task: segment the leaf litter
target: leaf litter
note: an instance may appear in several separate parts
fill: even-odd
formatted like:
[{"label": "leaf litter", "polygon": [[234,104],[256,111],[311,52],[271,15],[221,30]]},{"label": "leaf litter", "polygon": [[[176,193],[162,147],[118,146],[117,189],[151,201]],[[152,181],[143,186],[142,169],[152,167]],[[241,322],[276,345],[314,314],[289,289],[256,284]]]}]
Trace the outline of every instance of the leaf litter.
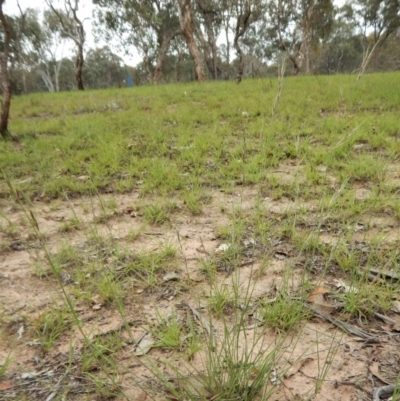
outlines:
[{"label": "leaf litter", "polygon": [[[91,384],[69,372],[56,363],[61,359],[56,350],[61,349],[62,341],[69,341],[64,337],[50,354],[44,356],[43,366],[48,366],[48,370],[32,370],[33,353],[24,351],[20,346],[15,348],[25,372],[19,373],[15,365],[7,370],[15,373],[7,373],[6,380],[0,381],[3,385],[2,391],[7,391],[7,397],[11,400],[14,389],[23,389],[33,400],[40,399],[51,400],[55,393],[48,388],[58,386],[60,392],[68,390],[78,396],[94,390]],[[47,292],[49,283],[34,279],[31,275],[32,254],[23,249],[18,251],[18,259],[15,253],[2,253],[2,259],[5,263],[4,276],[6,280],[26,288],[18,293],[8,291],[6,297],[19,300],[19,305],[29,304],[28,315],[32,314],[36,306],[50,299],[41,297]],[[342,345],[360,339],[367,348],[358,348],[357,352],[361,355],[373,343],[382,344],[379,328],[374,334],[331,315],[336,315],[338,306],[331,288],[327,286],[315,286],[308,298],[308,309],[318,318],[343,332]],[[225,221],[225,217],[220,215],[216,207],[211,207],[207,214],[212,215],[212,219],[201,216],[193,219],[191,225],[178,220],[175,225],[179,231],[193,231],[202,236],[201,241],[197,235],[185,239],[182,245],[183,253],[188,256],[184,259],[190,276],[199,277],[198,256],[190,260],[190,255],[195,255],[198,248],[216,249],[216,253],[226,253],[232,245],[226,242],[216,248],[213,244],[215,240],[215,228],[218,221]],[[241,265],[243,282],[254,275],[254,265],[259,258],[266,254],[272,255],[279,266],[283,266],[294,257],[294,251],[281,239],[275,240],[271,239],[269,246],[259,244],[256,239],[250,236],[242,242],[242,256],[250,263]],[[217,334],[199,310],[192,305],[192,298],[201,293],[207,282],[199,279],[193,294],[188,297],[184,292],[176,305],[176,310],[183,310],[190,315],[203,333],[217,340]],[[298,377],[307,374],[303,369],[307,370],[317,364],[312,351],[309,356],[303,356],[288,369],[283,379],[287,386],[291,380],[295,384]],[[155,348],[156,340],[149,331],[142,331],[142,337],[138,340],[133,353],[136,357],[151,353],[152,357],[163,356],[163,350]],[[279,292],[282,285],[276,284],[279,275],[278,271],[270,276],[264,273],[260,277],[255,293],[260,289],[266,303],[276,303],[276,297],[273,293],[265,294],[265,288],[270,287]],[[346,367],[339,368],[340,360],[332,363],[332,375],[328,375],[330,381],[335,381],[335,375],[342,377],[344,373],[366,365],[348,354],[345,359]],[[100,314],[97,318],[99,322],[103,319],[103,323],[114,314],[98,295],[93,295],[93,312]],[[132,220],[127,225],[121,216],[115,216],[112,224],[113,236],[123,239],[128,233]],[[54,220],[48,219],[49,212],[46,212],[46,219],[42,219],[40,211],[35,211],[41,230],[46,231],[46,222],[52,221],[49,227],[53,239],[60,235]],[[390,270],[369,269],[369,273],[377,278],[392,281],[398,279],[397,273]],[[159,279],[165,284],[183,281],[183,275],[178,270],[163,274]],[[341,278],[334,281],[336,290],[346,293],[356,293],[356,289]],[[153,295],[141,289],[135,291],[139,303],[145,301],[154,303],[158,293]],[[394,332],[388,332],[390,340],[385,347],[396,349],[396,338]],[[154,247],[154,243],[146,243],[143,238],[135,243],[135,247],[142,246],[148,249]],[[28,335],[21,324],[15,332],[19,340]],[[255,308],[252,313],[254,317],[254,331],[261,324]],[[78,231],[71,236],[75,244],[83,240]],[[270,378],[278,386],[279,366]],[[172,238],[167,230],[162,229],[158,237]],[[118,334],[125,330],[124,325],[121,321],[116,327]],[[380,380],[384,378],[377,376],[379,366],[372,365],[375,377]],[[122,210],[126,201],[123,196],[117,202]],[[114,329],[104,328],[102,336],[111,333]],[[315,326],[308,322],[309,327],[326,327],[323,322]],[[327,394],[334,394],[334,390],[327,385]],[[393,301],[393,310],[398,312],[397,301]],[[195,376],[189,375],[187,380],[196,382]],[[140,367],[136,367],[134,375],[140,375]],[[12,305],[6,305],[9,314],[13,310]],[[90,309],[84,309],[86,316],[90,318]],[[31,340],[35,350],[39,344]],[[303,347],[302,353],[307,353],[307,346]],[[195,361],[201,371],[201,362]],[[12,262],[17,269],[10,268]],[[184,385],[177,380],[177,386]],[[151,314],[145,318],[151,320]],[[91,335],[92,341],[97,337]],[[58,207],[58,213],[63,210]]]}]

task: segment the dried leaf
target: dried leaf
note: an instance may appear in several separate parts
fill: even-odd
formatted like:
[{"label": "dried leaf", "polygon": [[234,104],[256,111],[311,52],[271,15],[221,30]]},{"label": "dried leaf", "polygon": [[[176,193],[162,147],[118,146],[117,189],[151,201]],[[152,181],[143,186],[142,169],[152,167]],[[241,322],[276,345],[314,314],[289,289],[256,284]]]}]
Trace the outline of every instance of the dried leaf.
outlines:
[{"label": "dried leaf", "polygon": [[400,332],[400,322],[396,321],[396,322],[392,327],[392,331],[396,332]]},{"label": "dried leaf", "polygon": [[92,301],[94,305],[92,307],[93,310],[100,310],[102,306],[103,302],[102,297],[101,299],[100,295],[96,295],[92,297],[91,300]]},{"label": "dried leaf", "polygon": [[190,279],[195,282],[200,283],[198,282],[203,282],[205,279],[204,275],[196,274],[192,275],[194,276],[190,276]]},{"label": "dried leaf", "polygon": [[329,316],[333,314],[336,310],[336,306],[325,299],[323,294],[318,294],[315,299],[314,303],[312,304],[314,309],[319,311],[321,313]]},{"label": "dried leaf", "polygon": [[12,387],[12,385],[11,381],[1,381],[0,384],[0,391],[5,390],[6,390]]},{"label": "dried leaf", "polygon": [[142,392],[135,398],[135,401],[145,401],[147,398],[147,393],[144,392],[144,391],[140,391]]},{"label": "dried leaf", "polygon": [[381,375],[379,371],[379,363],[377,362],[373,362],[369,367],[369,371],[376,377],[384,383],[387,384],[391,384],[388,380]]},{"label": "dried leaf", "polygon": [[400,313],[400,301],[396,300],[394,301],[393,302],[393,308],[392,308],[396,313]]},{"label": "dried leaf", "polygon": [[254,238],[250,237],[249,239],[243,241],[243,245],[246,247],[250,246],[251,245],[256,245],[256,242]]},{"label": "dried leaf", "polygon": [[100,304],[102,303],[102,299],[100,295],[96,295],[92,297],[91,300],[94,304]]},{"label": "dried leaf", "polygon": [[314,360],[313,358],[308,357],[293,364],[289,369],[284,375],[285,378],[288,378],[292,376],[298,372],[303,366]]},{"label": "dried leaf", "polygon": [[307,299],[307,301],[313,303],[318,299],[320,299],[319,295],[322,294],[329,294],[331,291],[327,288],[322,286],[318,286],[314,288],[312,292]]},{"label": "dried leaf", "polygon": [[141,356],[147,354],[155,344],[156,342],[155,340],[150,333],[146,333],[139,341],[136,347],[135,355],[137,356]]}]

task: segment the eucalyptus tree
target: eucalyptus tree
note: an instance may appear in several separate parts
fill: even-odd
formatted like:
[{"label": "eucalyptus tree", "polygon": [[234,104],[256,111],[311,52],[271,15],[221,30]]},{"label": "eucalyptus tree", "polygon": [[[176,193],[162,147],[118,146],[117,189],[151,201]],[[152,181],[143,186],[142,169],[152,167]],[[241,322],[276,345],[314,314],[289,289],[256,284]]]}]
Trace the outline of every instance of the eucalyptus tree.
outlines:
[{"label": "eucalyptus tree", "polygon": [[192,58],[194,63],[195,79],[197,81],[205,81],[206,77],[204,69],[203,60],[201,53],[195,39],[195,31],[194,18],[191,0],[176,0],[178,8],[179,20],[182,33],[184,37],[190,54]]},{"label": "eucalyptus tree", "polygon": [[313,40],[314,47],[313,68],[315,73],[324,74],[328,74],[351,73],[359,67],[362,61],[363,50],[362,45],[361,34],[357,31],[355,22],[348,18],[348,7],[345,5],[336,10],[333,25],[330,34],[326,36],[321,40],[317,42],[317,39]]},{"label": "eucalyptus tree", "polygon": [[333,0],[303,0],[301,7],[302,20],[300,25],[302,32],[305,62],[305,69],[307,74],[311,72],[310,62],[311,60],[311,51],[315,49],[318,50],[321,43],[329,38],[333,32],[335,27],[335,20],[338,10],[334,5]]},{"label": "eucalyptus tree", "polygon": [[400,0],[356,0],[351,2],[347,1],[346,5],[348,9],[348,17],[353,20],[358,27],[361,34],[367,45],[363,55],[363,59],[356,82],[356,85],[362,76],[378,46],[382,44],[388,37],[400,27]]},{"label": "eucalyptus tree", "polygon": [[51,11],[54,14],[56,23],[53,25],[53,29],[60,32],[61,36],[70,40],[73,41],[76,47],[75,68],[75,77],[78,90],[84,90],[84,86],[82,76],[84,61],[85,30],[83,24],[85,20],[78,15],[79,7],[79,0],[64,0],[64,9],[55,8],[53,0],[45,0]]},{"label": "eucalyptus tree", "polygon": [[[29,48],[26,57],[30,65],[37,72],[45,87],[50,92],[58,92],[60,89],[59,80],[63,61],[62,54],[66,39],[64,35],[59,30],[54,28],[57,23],[55,16],[51,11],[47,10],[43,12],[43,15],[40,27],[32,41],[30,39]],[[75,79],[76,77],[76,70],[75,72]]]},{"label": "eucalyptus tree", "polygon": [[205,61],[207,68],[215,80],[226,75],[218,64],[218,49],[217,40],[220,34],[223,25],[224,17],[224,8],[226,8],[226,3],[222,2],[219,0],[196,0],[195,4],[196,28],[196,35],[198,38],[202,47]]},{"label": "eucalyptus tree", "polygon": [[111,51],[111,50],[107,45],[101,48],[89,49],[86,56],[85,65],[84,76],[86,84],[92,88],[101,88],[115,86],[121,87],[124,78],[125,72],[124,64],[122,59]]},{"label": "eucalyptus tree", "polygon": [[0,119],[0,133],[5,141],[13,138],[8,129],[8,124],[11,101],[11,89],[10,80],[8,72],[8,61],[9,51],[11,36],[11,32],[10,25],[3,11],[3,7],[5,0],[0,0],[0,20],[3,30],[3,47],[0,61],[1,73],[2,95],[3,93],[2,105],[2,109]]},{"label": "eucalyptus tree", "polygon": [[17,2],[17,6],[19,10],[19,14],[9,19],[10,23],[11,31],[10,58],[10,72],[13,79],[14,77],[16,67],[21,76],[22,86],[23,90],[26,94],[28,90],[27,88],[26,75],[31,64],[31,50],[36,47],[42,36],[42,30],[37,11],[31,8],[22,9],[18,1]]},{"label": "eucalyptus tree", "polygon": [[372,32],[372,38],[375,43],[381,40],[384,40],[398,28],[400,27],[400,0],[355,0],[351,1],[347,1],[346,5],[354,11],[349,17],[351,17],[356,21],[360,31],[366,38]]},{"label": "eucalyptus tree", "polygon": [[260,20],[264,14],[265,10],[265,0],[223,0],[226,2],[231,18],[235,21],[233,28],[234,34],[233,45],[236,51],[238,59],[238,64],[236,76],[236,82],[239,83],[241,82],[244,70],[244,54],[241,43],[249,29],[250,26]]},{"label": "eucalyptus tree", "polygon": [[313,41],[318,41],[328,34],[332,28],[334,19],[334,9],[332,0],[268,0],[266,18],[266,29],[271,40],[275,44],[275,48],[287,53],[288,57],[292,64],[292,74],[296,75],[300,72],[304,59],[306,59],[306,69],[309,73],[309,54],[310,46]]},{"label": "eucalyptus tree", "polygon": [[54,21],[53,15],[46,10],[41,16],[36,9],[28,8],[23,10],[19,7],[19,14],[12,17],[6,15],[6,19],[10,27],[11,35],[9,49],[9,73],[13,90],[20,90],[21,84],[24,92],[28,92],[28,88],[27,77],[29,77],[29,89],[34,91],[34,76],[38,75],[45,85],[46,89],[50,91],[57,91],[58,87],[58,83],[59,69],[61,61],[59,60],[60,46],[63,41],[59,33],[52,28]]},{"label": "eucalyptus tree", "polygon": [[[102,27],[102,33],[105,37],[110,38],[114,35],[118,35],[125,47],[132,45],[136,47],[142,55],[149,77],[155,84],[159,83],[162,76],[163,63],[170,47],[171,42],[181,33],[178,16],[176,10],[174,0],[93,0],[93,3],[98,6],[97,15]],[[155,64],[153,67],[153,60]]]}]

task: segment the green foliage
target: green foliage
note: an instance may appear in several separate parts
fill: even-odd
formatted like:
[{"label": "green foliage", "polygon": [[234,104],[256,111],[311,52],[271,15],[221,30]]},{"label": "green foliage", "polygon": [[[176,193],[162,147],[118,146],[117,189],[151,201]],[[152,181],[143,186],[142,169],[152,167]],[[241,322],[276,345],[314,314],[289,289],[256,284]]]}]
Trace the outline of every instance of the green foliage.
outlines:
[{"label": "green foliage", "polygon": [[33,329],[39,341],[42,348],[45,352],[49,351],[55,341],[62,335],[70,330],[72,326],[72,319],[68,315],[68,311],[63,308],[55,308],[50,310],[39,315],[39,317],[33,321]]},{"label": "green foliage", "polygon": [[[170,361],[177,376],[183,376],[174,362],[204,354],[201,383],[212,392],[210,399],[268,399],[275,390],[269,380],[285,350],[282,339],[301,330],[301,322],[309,319],[308,296],[320,280],[329,281],[330,296],[339,320],[343,316],[367,320],[390,309],[397,286],[385,277],[372,283],[367,279],[370,267],[398,273],[398,240],[389,239],[385,230],[394,231],[400,215],[397,174],[399,85],[400,74],[366,75],[355,90],[353,76],[288,78],[273,120],[260,104],[260,99],[268,106],[273,100],[276,80],[244,81],[239,88],[226,82],[118,90],[52,95],[32,95],[16,98],[12,126],[21,143],[0,143],[0,167],[6,173],[1,184],[1,205],[11,211],[1,215],[1,234],[7,241],[16,240],[31,222],[29,210],[42,200],[58,199],[47,206],[54,214],[67,198],[72,208],[81,203],[73,198],[86,193],[93,204],[81,208],[86,217],[64,219],[55,235],[72,239],[54,250],[51,236],[24,237],[23,243],[35,258],[39,278],[60,285],[69,309],[53,308],[33,320],[31,333],[48,352],[57,340],[83,324],[75,309],[76,302],[98,317],[120,314],[123,331],[88,338],[82,329],[84,341],[79,361],[82,376],[90,380],[92,390],[106,398],[120,394],[118,383],[120,350],[132,342],[133,325],[147,321],[146,328],[167,356],[153,362],[152,373],[169,389],[164,373],[157,375]],[[200,303],[183,317],[179,308],[166,318],[149,313],[148,304],[138,319],[130,320],[131,305],[142,305],[149,300],[174,299],[195,301],[198,295]],[[324,368],[320,365],[315,387],[317,392],[331,363],[327,358]],[[41,246],[54,275],[41,273],[45,263],[32,238]],[[266,332],[278,335],[270,348],[261,344]],[[182,387],[181,399],[196,399],[193,388]],[[188,243],[201,243],[189,260],[185,252]],[[113,223],[123,221],[122,236],[114,237]],[[203,245],[203,225],[213,228]],[[15,218],[14,211],[28,210],[24,218]],[[262,284],[262,293],[252,294],[252,286]],[[153,361],[154,349],[139,360]],[[197,268],[206,274],[205,280],[192,270]],[[103,228],[110,228],[110,237],[103,236]],[[284,276],[283,285],[277,285],[279,274]],[[11,250],[7,242],[2,248],[5,253]],[[345,283],[336,288],[333,279]],[[180,227],[190,228],[181,235]],[[179,241],[179,253],[173,241]],[[117,193],[133,191],[120,197]]]}]

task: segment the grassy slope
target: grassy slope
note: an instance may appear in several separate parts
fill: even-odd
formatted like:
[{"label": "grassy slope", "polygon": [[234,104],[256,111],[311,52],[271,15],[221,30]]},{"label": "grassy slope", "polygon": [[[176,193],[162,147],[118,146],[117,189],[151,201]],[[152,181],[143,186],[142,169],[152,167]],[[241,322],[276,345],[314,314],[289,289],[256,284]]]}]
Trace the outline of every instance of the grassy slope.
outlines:
[{"label": "grassy slope", "polygon": [[[291,158],[305,167],[307,183],[314,185],[315,167],[323,163],[338,180],[371,180],[376,183],[380,182],[386,163],[398,148],[400,95],[400,74],[366,75],[355,90],[353,76],[287,78],[275,118],[271,120],[270,113],[277,86],[276,80],[251,80],[237,86],[230,82],[176,85],[53,94],[37,94],[13,98],[10,129],[21,141],[20,145],[0,143],[0,168],[6,172],[18,188],[31,196],[42,197],[58,197],[65,193],[87,193],[96,188],[100,190],[125,191],[139,185],[142,192],[162,194],[207,186],[227,188],[234,183],[264,183],[267,169]],[[310,194],[310,186],[305,185],[298,194],[305,198],[314,197],[325,191],[324,185],[317,185]],[[352,147],[356,143],[366,143],[371,147],[355,154]],[[89,175],[91,185],[79,178]],[[2,186],[3,197],[8,189]]]},{"label": "grassy slope", "polygon": [[[324,275],[345,279],[351,290],[335,292],[345,315],[374,319],[374,312],[387,312],[399,287],[392,283],[370,283],[366,274],[361,274],[360,267],[398,270],[398,238],[385,242],[385,230],[398,226],[400,216],[398,168],[399,143],[400,74],[366,75],[355,89],[353,76],[286,78],[282,95],[273,120],[271,110],[277,87],[277,80],[244,81],[240,86],[225,82],[55,94],[36,94],[13,99],[11,132],[21,139],[19,143],[0,143],[0,168],[20,193],[37,200],[103,192],[122,192],[137,188],[145,199],[139,217],[144,224],[164,225],[165,230],[172,229],[176,215],[201,214],[203,198],[211,187],[229,192],[247,184],[256,194],[248,210],[220,210],[228,216],[229,224],[225,227],[213,227],[218,238],[232,245],[223,255],[212,254],[195,266],[208,277],[209,295],[205,299],[211,310],[210,320],[217,318],[228,324],[224,317],[226,306],[239,304],[239,292],[232,294],[218,281],[217,266],[224,265],[237,272],[249,247],[243,240],[253,237],[257,245],[251,250],[260,260],[260,272],[271,267],[276,256],[273,243],[280,243],[288,261],[283,279],[285,289],[294,265],[303,276],[299,292],[291,296],[277,296],[273,303],[267,302],[260,310],[264,326],[288,332],[310,316],[304,306],[311,290]],[[115,239],[92,244],[94,230],[88,230],[93,250],[76,248],[63,239],[63,246],[45,262],[51,262],[54,277],[64,270],[71,275],[74,286],[68,287],[72,310],[48,310],[32,323],[34,336],[38,336],[43,350],[48,352],[57,338],[71,330],[74,302],[84,301],[92,308],[91,297],[99,294],[109,310],[115,309],[124,317],[124,308],[135,303],[138,290],[162,287],[164,273],[183,263],[176,250],[166,246],[158,252],[141,253],[140,246],[130,255],[122,243],[119,251]],[[226,358],[236,367],[239,358],[242,367],[258,365],[260,388],[276,367],[268,353],[253,362],[253,348],[244,358],[234,357],[240,337],[240,329],[236,334],[223,336],[221,360],[210,351],[208,377],[223,377],[215,399],[229,399],[222,371],[227,370],[232,392],[236,393],[241,374],[247,379],[254,371],[227,368]],[[162,347],[191,355],[198,350],[200,339],[188,333],[193,342],[182,347],[177,326],[158,323],[153,330]],[[102,361],[104,372],[117,372],[121,340],[110,336],[112,352],[103,353],[105,344],[88,341],[82,352],[96,352],[94,362]],[[20,235],[22,223],[12,224],[4,213],[1,229],[5,239]],[[292,200],[295,207],[272,214],[257,196],[281,201],[282,208]],[[108,394],[101,375],[92,375],[92,365],[81,368],[98,385],[98,394]],[[242,325],[247,325],[248,309],[252,304],[250,290],[244,308],[234,308]],[[6,182],[2,178],[0,206],[6,206],[12,202]],[[59,234],[81,229],[85,226],[75,219],[60,227]],[[373,231],[369,224],[373,216],[390,220]],[[140,234],[140,230],[127,238],[133,243]],[[322,234],[328,234],[333,243],[321,241]],[[101,249],[101,258],[91,258],[96,249]],[[52,280],[52,275],[40,274],[43,280]],[[367,196],[356,196],[359,189],[366,191]],[[362,243],[354,236],[361,229]],[[185,200],[178,208],[174,200]],[[207,350],[215,348],[209,339]],[[323,378],[326,373],[320,369],[318,374]]]}]

